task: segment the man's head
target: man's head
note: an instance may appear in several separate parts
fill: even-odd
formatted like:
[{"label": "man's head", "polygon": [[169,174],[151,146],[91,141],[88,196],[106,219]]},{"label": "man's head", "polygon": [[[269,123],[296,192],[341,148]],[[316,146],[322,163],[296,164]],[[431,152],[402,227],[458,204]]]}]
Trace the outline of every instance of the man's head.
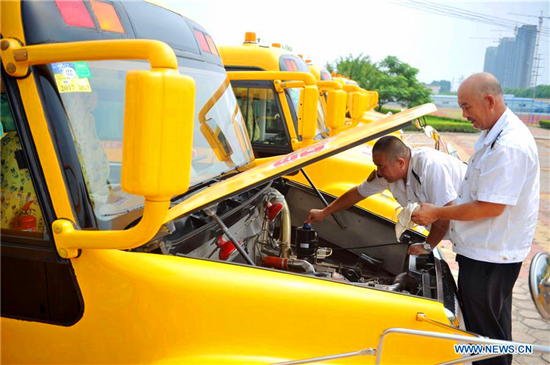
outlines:
[{"label": "man's head", "polygon": [[491,129],[506,109],[501,87],[497,79],[491,73],[476,73],[467,78],[461,85],[458,90],[458,103],[463,112],[463,116],[471,122],[476,129],[485,130]]},{"label": "man's head", "polygon": [[396,182],[401,179],[406,178],[408,171],[410,156],[410,150],[399,138],[392,136],[386,136],[379,139],[375,144],[373,148],[373,161],[377,167],[378,175],[384,178],[391,183]]}]

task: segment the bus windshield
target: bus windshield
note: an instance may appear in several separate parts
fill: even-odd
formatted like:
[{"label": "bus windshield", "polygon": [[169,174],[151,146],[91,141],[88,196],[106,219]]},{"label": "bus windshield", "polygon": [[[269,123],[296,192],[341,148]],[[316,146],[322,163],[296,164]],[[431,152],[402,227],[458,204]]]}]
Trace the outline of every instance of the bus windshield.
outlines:
[{"label": "bus windshield", "polygon": [[[49,79],[54,81],[63,108],[46,108],[50,114],[56,110],[64,110],[66,117],[62,118],[58,115],[50,116],[58,120],[67,119],[70,131],[93,210],[99,221],[107,221],[125,212],[142,208],[143,198],[124,193],[120,187],[120,175],[122,162],[123,130],[126,74],[129,70],[149,69],[149,63],[138,61],[95,61],[91,62],[69,62],[51,64],[46,67],[46,72],[50,72]],[[179,67],[180,73],[194,78],[196,90],[191,177],[191,187],[212,179],[231,170],[248,163],[253,159],[253,154],[237,103],[225,73],[188,67]],[[150,120],[150,128],[155,128],[156,120]],[[181,136],[182,140],[192,136]]]}]

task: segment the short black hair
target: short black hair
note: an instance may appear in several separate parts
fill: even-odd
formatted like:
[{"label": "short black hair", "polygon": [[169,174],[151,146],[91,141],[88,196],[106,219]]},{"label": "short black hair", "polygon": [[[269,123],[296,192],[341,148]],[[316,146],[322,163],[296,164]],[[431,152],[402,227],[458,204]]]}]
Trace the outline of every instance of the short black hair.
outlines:
[{"label": "short black hair", "polygon": [[374,145],[372,150],[373,154],[384,154],[387,159],[391,159],[394,161],[400,158],[408,159],[410,152],[408,147],[404,144],[402,140],[394,136],[384,136],[377,141]]}]

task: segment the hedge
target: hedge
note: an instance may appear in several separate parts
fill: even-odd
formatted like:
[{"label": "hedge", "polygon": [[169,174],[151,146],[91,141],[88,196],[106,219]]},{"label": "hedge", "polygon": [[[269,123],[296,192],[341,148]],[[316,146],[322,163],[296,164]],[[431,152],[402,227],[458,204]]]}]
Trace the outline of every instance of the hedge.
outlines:
[{"label": "hedge", "polygon": [[[456,119],[448,117],[433,115],[429,115],[428,119],[429,118],[435,120],[448,122],[459,123],[464,123],[468,124],[468,122],[464,119]],[[395,114],[400,112],[400,110],[394,109],[381,108],[381,113],[387,114],[385,113],[390,112],[392,112],[392,114]]]},{"label": "hedge", "polygon": [[550,121],[548,120],[539,120],[539,124],[542,128],[549,129],[550,129]]},{"label": "hedge", "polygon": [[[431,115],[426,116],[427,124],[435,128],[439,132],[453,132],[474,133],[479,132],[473,128],[473,127],[468,121],[446,117]],[[400,110],[394,109],[382,108],[381,111],[383,113],[392,112],[393,114],[401,112]],[[413,125],[403,129],[406,131],[418,131],[418,129]]]},{"label": "hedge", "polygon": [[[433,127],[439,132],[454,132],[473,133],[477,132],[470,123],[466,122],[466,123],[453,122],[445,121],[439,121],[434,118],[433,120],[431,116],[427,118],[427,124]],[[413,131],[418,132],[419,130],[413,125],[403,129],[406,131]]]}]

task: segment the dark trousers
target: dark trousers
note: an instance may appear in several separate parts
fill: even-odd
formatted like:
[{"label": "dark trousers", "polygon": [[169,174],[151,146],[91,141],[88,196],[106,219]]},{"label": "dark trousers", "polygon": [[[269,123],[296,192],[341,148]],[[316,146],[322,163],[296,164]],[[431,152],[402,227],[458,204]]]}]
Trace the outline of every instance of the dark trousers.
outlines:
[{"label": "dark trousers", "polygon": [[[459,274],[458,285],[463,305],[466,328],[474,333],[494,339],[512,341],[512,320],[511,315],[512,291],[519,274],[522,263],[498,264],[474,260],[458,254],[456,258],[459,265]],[[511,364],[513,355],[507,355],[481,361],[473,362],[477,365],[500,364]]]}]

